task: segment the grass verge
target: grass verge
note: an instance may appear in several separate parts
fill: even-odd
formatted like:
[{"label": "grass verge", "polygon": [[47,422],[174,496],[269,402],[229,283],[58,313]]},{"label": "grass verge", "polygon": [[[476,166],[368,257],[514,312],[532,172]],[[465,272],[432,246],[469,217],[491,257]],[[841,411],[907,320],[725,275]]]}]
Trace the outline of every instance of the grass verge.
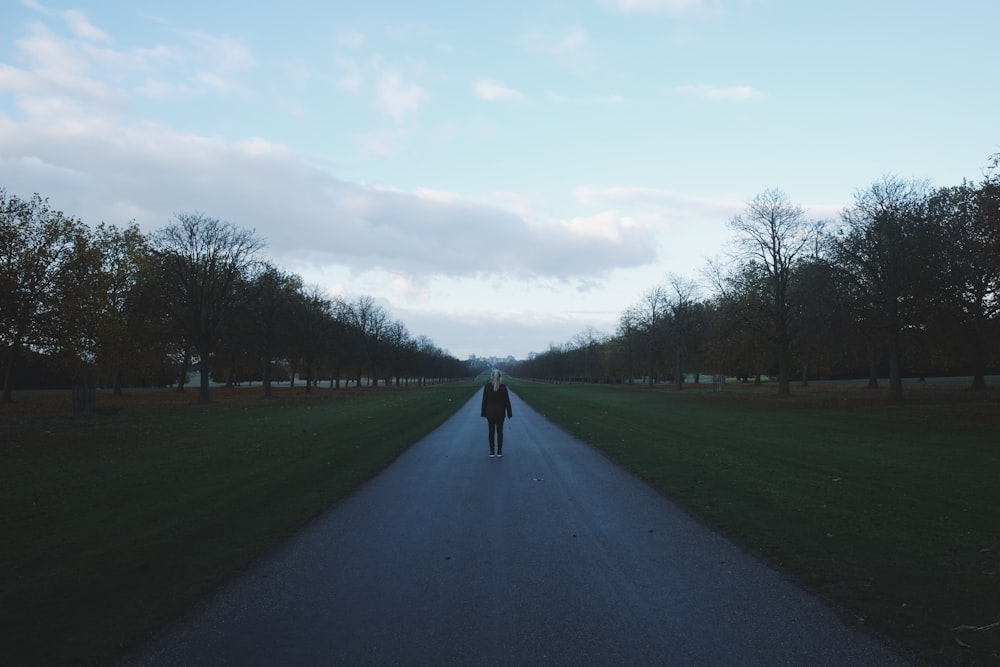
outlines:
[{"label": "grass verge", "polygon": [[512,388],[529,404],[568,431],[597,446],[689,511],[750,549],[841,609],[848,622],[876,629],[913,650],[922,660],[939,665],[1000,665],[1000,512],[996,497],[1000,475],[1000,392],[913,387],[903,405],[889,404],[881,393],[854,387],[809,387],[783,399],[774,395],[774,387],[731,387],[720,393],[692,388],[685,391],[598,386],[551,386],[512,381]]},{"label": "grass verge", "polygon": [[0,558],[0,621],[3,663],[13,665],[103,664],[110,661],[154,631],[390,463],[403,450],[439,425],[478,389],[478,385],[465,383],[411,390],[281,390],[265,401],[257,389],[213,390],[213,403],[196,405],[191,394],[133,392],[121,397],[100,395],[95,417],[69,418],[69,396],[23,395],[17,404],[0,406]]}]

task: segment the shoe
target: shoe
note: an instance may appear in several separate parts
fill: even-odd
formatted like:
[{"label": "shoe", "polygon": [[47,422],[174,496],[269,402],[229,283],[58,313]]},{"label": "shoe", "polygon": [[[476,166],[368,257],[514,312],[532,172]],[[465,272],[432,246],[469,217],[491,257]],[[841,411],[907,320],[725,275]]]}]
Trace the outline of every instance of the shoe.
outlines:
[{"label": "shoe", "polygon": [[494,458],[495,456],[495,454],[491,452],[489,455],[490,458]]},{"label": "shoe", "polygon": [[499,457],[503,457],[502,452],[498,452],[497,455]]}]

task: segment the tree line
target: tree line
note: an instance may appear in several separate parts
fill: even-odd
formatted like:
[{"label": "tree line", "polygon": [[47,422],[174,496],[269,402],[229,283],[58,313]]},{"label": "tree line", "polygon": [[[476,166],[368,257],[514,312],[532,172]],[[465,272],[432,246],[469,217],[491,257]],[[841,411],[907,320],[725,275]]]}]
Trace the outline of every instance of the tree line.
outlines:
[{"label": "tree line", "polygon": [[93,228],[53,208],[39,194],[24,200],[0,188],[0,364],[3,376],[3,402],[12,402],[14,387],[67,387],[74,382],[101,385],[120,394],[124,386],[185,386],[190,371],[199,371],[199,401],[209,401],[212,380],[229,384],[259,381],[269,397],[273,381],[302,379],[308,392],[323,380],[332,386],[424,383],[468,375],[468,369],[425,336],[415,337],[369,296],[348,300],[328,297],[320,288],[303,284],[302,278],[260,258],[264,243],[251,231],[202,214],[181,214],[150,235],[143,234],[134,223],[122,228],[103,223]]},{"label": "tree line", "polygon": [[667,380],[682,388],[686,379],[719,374],[759,382],[762,375],[776,378],[778,394],[790,394],[792,379],[866,377],[870,387],[878,387],[878,378],[888,376],[890,398],[903,399],[903,377],[951,373],[972,375],[972,389],[985,389],[987,371],[1000,369],[1000,153],[992,156],[981,181],[936,189],[924,181],[885,176],[855,194],[836,220],[813,220],[781,190],[765,190],[728,222],[734,234],[729,261],[711,263],[701,284],[671,275],[665,284],[652,287],[620,315],[616,332],[604,336],[590,327],[572,341],[535,355],[511,370],[519,375],[541,379],[655,383]]}]

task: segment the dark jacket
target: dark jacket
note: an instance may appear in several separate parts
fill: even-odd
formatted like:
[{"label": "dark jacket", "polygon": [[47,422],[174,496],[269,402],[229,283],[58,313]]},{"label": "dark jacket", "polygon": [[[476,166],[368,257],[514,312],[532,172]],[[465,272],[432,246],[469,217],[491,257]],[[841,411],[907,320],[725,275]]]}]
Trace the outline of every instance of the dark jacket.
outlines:
[{"label": "dark jacket", "polygon": [[511,403],[507,386],[501,382],[499,390],[494,390],[492,382],[487,382],[483,390],[481,416],[491,420],[502,420],[505,412],[507,417],[512,417]]}]

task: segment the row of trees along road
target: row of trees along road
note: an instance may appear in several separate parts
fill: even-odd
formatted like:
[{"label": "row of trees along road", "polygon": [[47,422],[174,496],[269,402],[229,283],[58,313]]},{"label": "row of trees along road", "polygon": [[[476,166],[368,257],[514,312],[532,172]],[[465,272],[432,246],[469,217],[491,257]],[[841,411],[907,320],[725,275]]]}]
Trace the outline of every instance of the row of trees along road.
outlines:
[{"label": "row of trees along road", "polygon": [[712,295],[703,298],[701,285],[671,275],[666,284],[652,287],[621,314],[615,335],[602,335],[589,328],[568,344],[533,356],[513,370],[521,376],[555,380],[654,381],[668,377],[681,388],[686,375],[727,374],[744,380],[766,374],[777,376],[777,393],[790,394],[792,377],[854,377],[867,373],[869,386],[877,387],[879,374],[888,372],[890,398],[903,399],[903,374],[956,373],[973,375],[973,388],[984,388],[987,369],[1000,369],[1000,154],[993,157],[982,182],[934,189],[924,182],[886,176],[858,192],[836,221],[813,221],[780,190],[766,190],[729,221],[734,237],[729,261],[710,264],[706,277]]},{"label": "row of trees along road", "polygon": [[268,396],[276,371],[288,378],[303,377],[308,391],[322,377],[338,388],[342,381],[400,383],[435,381],[468,375],[465,365],[438,348],[426,337],[415,338],[369,296],[349,301],[329,298],[318,288],[304,286],[301,278],[260,259],[263,242],[251,232],[202,214],[179,214],[170,224],[147,237],[134,225],[123,228],[102,224],[94,229],[53,209],[37,194],[25,201],[0,189],[0,343],[4,402],[12,402],[15,379],[20,376],[24,387],[37,375],[48,375],[55,387],[77,382],[100,384],[120,393],[123,385],[142,386],[174,384],[182,391],[189,370],[196,364],[200,372],[199,400],[209,401],[211,379],[229,382],[260,380]]}]

